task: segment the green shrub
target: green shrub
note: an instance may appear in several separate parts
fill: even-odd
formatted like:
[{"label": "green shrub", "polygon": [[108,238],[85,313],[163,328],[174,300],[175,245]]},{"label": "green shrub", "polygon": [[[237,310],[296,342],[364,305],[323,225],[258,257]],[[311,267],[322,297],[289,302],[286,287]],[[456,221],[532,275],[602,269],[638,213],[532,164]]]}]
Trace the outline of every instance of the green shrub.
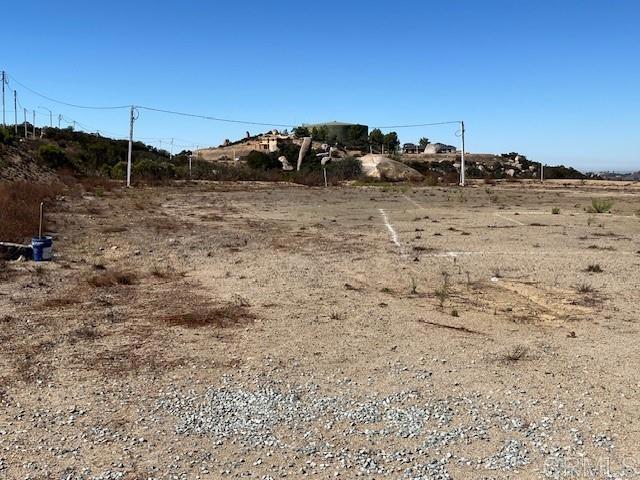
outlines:
[{"label": "green shrub", "polygon": [[351,157],[343,158],[345,159],[330,162],[327,166],[327,175],[342,180],[350,180],[359,178],[362,174],[362,165],[359,159]]},{"label": "green shrub", "polygon": [[124,179],[126,175],[127,167],[127,163],[123,161],[121,161],[117,163],[110,169],[110,174],[111,178],[118,179]]},{"label": "green shrub", "polygon": [[175,166],[168,162],[159,162],[147,158],[134,163],[132,167],[134,175],[139,177],[159,179],[175,177]]},{"label": "green shrub", "polygon": [[99,169],[99,172],[100,176],[106,177],[110,177],[111,175],[111,168],[113,168],[106,164],[102,164]]},{"label": "green shrub", "polygon": [[280,162],[274,157],[259,151],[254,150],[247,155],[246,160],[248,166],[253,169],[260,170],[266,170],[278,168],[282,168]]},{"label": "green shrub", "polygon": [[592,199],[592,203],[591,210],[596,213],[604,213],[609,212],[612,207],[614,203],[613,201],[606,199]]},{"label": "green shrub", "polygon": [[556,215],[560,214],[560,208],[556,207],[555,207],[553,208],[552,209],[552,214]]},{"label": "green shrub", "polygon": [[14,142],[15,138],[13,132],[9,129],[4,127],[0,127],[0,143],[5,144],[11,144]]},{"label": "green shrub", "polygon": [[41,145],[38,149],[38,155],[41,159],[48,167],[56,169],[65,167],[72,166],[71,162],[69,160],[66,155],[65,151],[55,145],[47,144]]}]

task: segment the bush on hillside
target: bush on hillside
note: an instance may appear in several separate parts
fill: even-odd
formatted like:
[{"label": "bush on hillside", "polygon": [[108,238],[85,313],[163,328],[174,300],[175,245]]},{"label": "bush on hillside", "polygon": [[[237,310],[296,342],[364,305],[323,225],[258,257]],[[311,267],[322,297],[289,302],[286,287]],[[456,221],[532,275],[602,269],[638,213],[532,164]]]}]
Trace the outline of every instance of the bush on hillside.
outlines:
[{"label": "bush on hillside", "polygon": [[55,145],[45,144],[38,147],[38,155],[46,166],[56,169],[73,166],[72,165],[63,149]]},{"label": "bush on hillside", "polygon": [[175,166],[168,162],[158,162],[151,159],[144,159],[133,163],[132,167],[134,175],[138,177],[158,179],[170,178],[175,176]]},{"label": "bush on hillside", "polygon": [[117,163],[110,169],[110,174],[111,178],[118,179],[124,179],[126,175],[127,167],[127,163],[123,161],[121,161]]},{"label": "bush on hillside", "polygon": [[0,127],[0,143],[9,145],[13,143],[15,139],[14,133],[8,128],[4,127]]},{"label": "bush on hillside", "polygon": [[254,150],[249,153],[246,158],[247,165],[251,168],[257,170],[267,170],[279,168],[282,166],[275,155],[270,155]]}]

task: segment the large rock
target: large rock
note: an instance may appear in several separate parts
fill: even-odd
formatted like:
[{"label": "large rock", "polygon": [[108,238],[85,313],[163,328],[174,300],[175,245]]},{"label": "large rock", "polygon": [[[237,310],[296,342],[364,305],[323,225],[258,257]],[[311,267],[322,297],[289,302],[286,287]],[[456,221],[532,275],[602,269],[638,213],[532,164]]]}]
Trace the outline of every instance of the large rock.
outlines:
[{"label": "large rock", "polygon": [[363,172],[366,176],[394,182],[397,181],[420,181],[424,179],[423,175],[416,170],[408,166],[401,162],[396,161],[382,155],[374,154],[369,154],[360,158]]},{"label": "large rock", "polygon": [[0,259],[7,260],[15,260],[22,256],[28,259],[32,258],[33,251],[31,245],[25,245],[7,242],[0,242]]}]

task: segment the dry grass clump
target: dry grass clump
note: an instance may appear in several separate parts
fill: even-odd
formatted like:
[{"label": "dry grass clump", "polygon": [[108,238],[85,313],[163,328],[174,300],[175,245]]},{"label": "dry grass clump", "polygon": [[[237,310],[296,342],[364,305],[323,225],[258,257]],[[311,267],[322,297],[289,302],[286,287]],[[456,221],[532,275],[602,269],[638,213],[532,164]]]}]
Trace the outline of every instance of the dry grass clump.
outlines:
[{"label": "dry grass clump", "polygon": [[185,276],[185,272],[177,269],[170,265],[165,266],[161,266],[155,263],[150,270],[150,274],[154,277],[161,279],[173,279],[183,277]]},{"label": "dry grass clump", "polygon": [[[54,200],[56,196],[62,191],[62,186],[58,184],[47,184],[27,182],[8,182],[0,184],[0,241],[5,241],[21,243],[38,234],[39,208],[41,202]],[[46,232],[47,228],[46,222],[43,227]]]},{"label": "dry grass clump", "polygon": [[599,264],[591,264],[586,268],[586,272],[593,273],[601,273],[604,271],[603,270]]},{"label": "dry grass clump", "polygon": [[94,326],[90,325],[84,325],[73,330],[68,333],[68,339],[70,343],[75,343],[79,341],[93,341],[101,336],[98,331]]},{"label": "dry grass clump", "polygon": [[63,308],[71,306],[80,303],[80,299],[68,296],[61,297],[51,298],[44,301],[41,305],[42,308]]},{"label": "dry grass clump", "polygon": [[105,271],[99,274],[91,276],[87,280],[90,285],[97,288],[114,286],[117,285],[132,285],[136,283],[138,279],[136,274],[132,272],[121,271],[117,271]]},{"label": "dry grass clump", "polygon": [[529,351],[528,347],[526,345],[518,344],[513,347],[506,352],[502,356],[502,360],[506,362],[515,362],[525,359]]},{"label": "dry grass clump", "polygon": [[229,304],[215,307],[207,306],[201,306],[189,312],[168,315],[163,318],[163,321],[171,326],[180,326],[188,328],[197,328],[211,326],[215,326],[221,328],[228,328],[249,323],[253,321],[255,317],[246,307],[235,304]]}]

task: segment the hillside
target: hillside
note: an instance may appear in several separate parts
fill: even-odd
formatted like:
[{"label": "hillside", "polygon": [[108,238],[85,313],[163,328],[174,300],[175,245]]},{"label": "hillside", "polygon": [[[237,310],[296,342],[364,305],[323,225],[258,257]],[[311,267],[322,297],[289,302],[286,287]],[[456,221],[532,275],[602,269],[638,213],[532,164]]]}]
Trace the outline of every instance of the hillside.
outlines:
[{"label": "hillside", "polygon": [[[167,151],[139,142],[133,143],[133,174],[136,179],[173,179],[264,180],[295,181],[322,183],[320,163],[316,153],[322,151],[321,142],[314,142],[303,163],[305,172],[313,172],[313,178],[301,179],[300,175],[282,171],[278,158],[284,155],[293,166],[298,158],[300,140],[289,135],[269,132],[216,147],[198,150],[191,160],[192,170],[190,175],[188,164],[193,152],[184,151],[172,156]],[[0,180],[50,181],[61,171],[73,176],[97,176],[121,180],[125,177],[128,141],[67,129],[45,128],[41,138],[27,139],[14,135],[12,130],[0,128]],[[539,163],[529,160],[523,155],[514,152],[502,155],[469,153],[465,156],[467,177],[480,179],[539,178]],[[403,162],[426,176],[447,182],[453,182],[460,167],[460,152],[447,154],[432,154],[390,155],[393,159]],[[570,167],[558,166],[545,166],[545,179],[572,179],[599,178],[592,174],[588,176]],[[340,168],[338,163],[331,165],[334,181],[349,179],[354,172],[352,168]],[[332,153],[336,159],[358,157],[368,152],[338,149]]]}]

